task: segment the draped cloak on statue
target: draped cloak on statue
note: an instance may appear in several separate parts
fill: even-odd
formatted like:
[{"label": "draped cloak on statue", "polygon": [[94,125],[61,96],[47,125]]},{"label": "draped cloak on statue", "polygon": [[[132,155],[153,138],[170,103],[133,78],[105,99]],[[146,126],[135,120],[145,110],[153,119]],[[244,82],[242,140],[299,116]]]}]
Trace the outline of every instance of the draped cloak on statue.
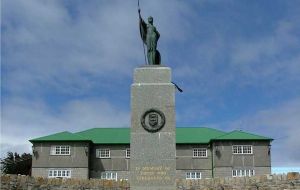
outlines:
[{"label": "draped cloak on statue", "polygon": [[140,34],[143,41],[147,47],[147,54],[148,64],[151,65],[160,65],[160,54],[158,50],[157,52],[157,42],[160,36],[159,32],[156,29],[153,25],[153,24],[148,23],[147,25],[141,17],[140,18],[139,26],[140,30]]}]

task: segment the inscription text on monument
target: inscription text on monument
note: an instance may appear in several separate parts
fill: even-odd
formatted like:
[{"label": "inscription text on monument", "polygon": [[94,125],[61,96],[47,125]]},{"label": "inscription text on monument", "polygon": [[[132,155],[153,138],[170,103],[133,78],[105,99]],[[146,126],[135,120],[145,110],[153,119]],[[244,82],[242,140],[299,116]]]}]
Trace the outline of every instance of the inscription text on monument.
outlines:
[{"label": "inscription text on monument", "polygon": [[169,170],[170,172],[170,167],[158,166],[151,166],[153,167],[148,166],[145,166],[141,167],[136,167],[135,169],[137,173],[136,180],[139,181],[166,181],[171,180],[168,174]]}]

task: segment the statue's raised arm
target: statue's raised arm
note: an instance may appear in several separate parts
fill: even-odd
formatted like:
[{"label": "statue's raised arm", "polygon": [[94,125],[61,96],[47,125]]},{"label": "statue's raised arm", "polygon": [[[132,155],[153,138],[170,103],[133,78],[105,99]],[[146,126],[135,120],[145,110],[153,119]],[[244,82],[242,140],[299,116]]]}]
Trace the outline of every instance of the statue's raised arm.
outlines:
[{"label": "statue's raised arm", "polygon": [[140,13],[140,9],[138,10],[139,16],[139,23],[140,35],[142,39],[143,43],[145,43],[147,47],[147,54],[148,64],[151,65],[160,65],[160,54],[157,50],[157,42],[160,36],[159,32],[157,31],[155,26],[153,24],[153,17],[148,17],[148,23],[146,24],[144,20],[142,18]]}]

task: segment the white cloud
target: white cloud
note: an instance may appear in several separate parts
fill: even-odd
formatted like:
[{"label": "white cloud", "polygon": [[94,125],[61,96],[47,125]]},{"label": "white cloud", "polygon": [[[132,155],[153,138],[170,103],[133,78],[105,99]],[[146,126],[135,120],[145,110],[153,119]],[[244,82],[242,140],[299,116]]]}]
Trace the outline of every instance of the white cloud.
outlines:
[{"label": "white cloud", "polygon": [[[195,94],[204,94],[208,96],[218,96],[231,85],[240,87],[244,87],[248,85],[268,89],[277,89],[292,84],[296,81],[300,81],[300,46],[299,27],[300,23],[295,14],[291,15],[287,14],[278,19],[274,19],[272,24],[266,23],[266,28],[253,29],[252,34],[250,36],[243,33],[236,32],[242,29],[231,30],[232,32],[228,33],[225,28],[215,31],[210,28],[206,29],[204,23],[194,23],[196,29],[208,30],[212,32],[208,35],[198,36],[193,36],[193,32],[188,33],[192,36],[189,40],[189,45],[184,48],[188,49],[187,55],[178,53],[185,56],[181,59],[178,59],[179,62],[174,69],[174,77],[186,83]],[[214,19],[210,18],[206,21],[214,25],[219,23],[213,23]],[[236,25],[236,27],[243,27],[243,25]],[[230,21],[224,19],[224,23]],[[264,33],[260,33],[261,29]]]},{"label": "white cloud", "polygon": [[249,83],[253,84],[259,82],[260,85],[268,86],[276,82],[280,85],[285,84],[295,79],[300,80],[300,65],[297,66],[293,63],[299,61],[300,54],[299,47],[300,38],[297,32],[300,24],[299,20],[291,20],[287,21],[286,18],[277,23],[275,29],[266,35],[262,35],[254,39],[240,39],[233,43],[233,50],[231,56],[232,69],[239,73],[245,80],[240,83]]},{"label": "white cloud", "polygon": [[[142,43],[139,36],[137,7],[136,2],[115,1],[103,2],[77,2],[70,4],[72,10],[62,1],[40,1],[36,0],[26,1],[15,0],[3,2],[3,51],[3,60],[6,73],[4,80],[4,88],[13,93],[30,93],[35,89],[36,95],[53,90],[68,94],[89,92],[93,86],[101,86],[94,81],[102,78],[118,80],[130,80],[133,68],[143,63]],[[182,20],[181,15],[188,12],[189,7],[182,2],[173,3],[167,2],[154,3],[150,2],[145,2],[149,8],[144,12],[144,18],[150,12],[157,16],[157,27],[164,37],[159,43],[167,43],[184,36],[185,31],[181,26]],[[168,7],[171,11],[165,12],[163,9]],[[171,19],[177,19],[177,23],[170,22]]]},{"label": "white cloud", "polygon": [[[30,144],[27,140],[55,133],[65,131],[75,132],[88,129],[95,127],[129,127],[129,113],[116,107],[105,100],[97,99],[90,99],[72,100],[59,106],[58,111],[45,104],[45,102],[36,100],[37,101],[22,99],[9,99],[2,107],[2,119],[1,123],[2,127],[1,132],[2,137],[1,140],[1,151],[21,151],[27,151]],[[6,154],[4,152],[0,155]]]},{"label": "white cloud", "polygon": [[[120,74],[128,72],[133,67],[128,64],[130,59],[134,64],[136,57],[137,43],[132,36],[125,34],[137,34],[136,27],[133,26],[134,23],[127,23],[129,27],[118,28],[121,20],[118,22],[104,19],[101,15],[105,10],[100,11],[95,14],[93,18],[88,17],[88,9],[80,15],[80,19],[73,21],[65,8],[60,1],[47,1],[47,3],[39,1],[19,2],[14,1],[4,3],[4,23],[5,29],[3,33],[4,38],[4,62],[8,72],[6,80],[8,84],[4,86],[14,93],[18,92],[23,93],[37,89],[37,92],[44,91],[42,87],[46,85],[49,88],[60,90],[70,85],[69,92],[74,88],[77,89],[87,90],[86,83],[89,78],[87,76],[94,77],[108,75],[111,73]],[[118,11],[114,15],[124,19],[133,16],[124,11]]]}]

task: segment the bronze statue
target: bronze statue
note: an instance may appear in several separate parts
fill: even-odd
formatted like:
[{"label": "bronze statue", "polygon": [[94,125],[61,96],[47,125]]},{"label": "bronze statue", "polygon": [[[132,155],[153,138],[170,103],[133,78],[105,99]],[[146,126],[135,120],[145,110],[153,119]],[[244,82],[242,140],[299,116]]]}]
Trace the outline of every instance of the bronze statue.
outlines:
[{"label": "bronze statue", "polygon": [[144,44],[146,45],[147,49],[147,54],[148,64],[151,65],[160,65],[160,54],[158,50],[157,49],[157,42],[160,36],[159,32],[157,31],[155,26],[153,24],[153,18],[150,16],[148,19],[148,23],[146,24],[142,18],[140,13],[140,9],[138,9],[139,17],[139,22],[140,34]]}]

